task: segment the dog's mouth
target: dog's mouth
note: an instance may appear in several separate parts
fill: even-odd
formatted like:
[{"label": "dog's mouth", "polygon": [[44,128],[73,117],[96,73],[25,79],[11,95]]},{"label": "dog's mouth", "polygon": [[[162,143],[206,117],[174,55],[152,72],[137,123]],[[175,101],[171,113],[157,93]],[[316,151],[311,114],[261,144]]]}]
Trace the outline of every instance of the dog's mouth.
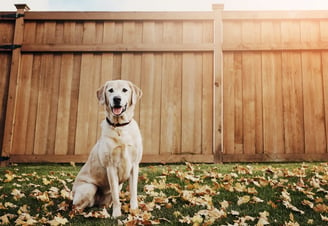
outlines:
[{"label": "dog's mouth", "polygon": [[126,111],[126,106],[113,106],[112,108],[111,106],[112,113],[116,116],[120,116],[122,114]]}]

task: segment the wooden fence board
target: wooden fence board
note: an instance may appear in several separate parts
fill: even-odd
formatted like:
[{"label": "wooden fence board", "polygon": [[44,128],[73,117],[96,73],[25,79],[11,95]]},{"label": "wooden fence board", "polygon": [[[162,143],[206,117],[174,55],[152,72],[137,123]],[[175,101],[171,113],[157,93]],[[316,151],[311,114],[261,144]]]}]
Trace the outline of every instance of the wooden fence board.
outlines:
[{"label": "wooden fence board", "polygon": [[140,87],[143,93],[142,100],[140,103],[140,128],[144,137],[143,141],[144,149],[144,155],[150,155],[154,153],[154,150],[160,150],[160,142],[161,120],[161,101],[162,85],[161,87],[162,79],[162,74],[161,70],[162,56],[158,54],[147,53],[142,55],[142,69],[141,73],[142,75],[140,83]]},{"label": "wooden fence board", "polygon": [[225,131],[224,136],[224,148],[223,152],[226,154],[232,154],[236,151],[235,147],[236,143],[235,138],[235,130],[236,132],[235,126],[236,122],[235,117],[235,104],[236,100],[235,93],[235,77],[234,73],[241,72],[240,68],[234,67],[234,53],[225,53],[223,60],[223,64],[225,65],[223,73],[224,73],[223,83],[225,84],[223,88],[223,94],[224,92],[223,101],[224,106],[223,111],[224,118],[223,119],[224,123],[223,126],[224,126],[223,130]]},{"label": "wooden fence board", "polygon": [[[212,137],[213,131],[213,116],[214,108],[213,104],[214,90],[210,87],[214,87],[213,80],[214,82],[213,73],[213,53],[204,53],[202,57],[202,85],[201,89],[202,93],[202,119],[201,123],[202,145],[200,151],[205,155],[213,155],[213,135]],[[197,136],[199,134],[194,134]]]},{"label": "wooden fence board", "polygon": [[68,149],[69,130],[70,120],[70,112],[71,96],[71,92],[73,73],[73,62],[74,58],[72,54],[63,54],[61,63],[60,68],[61,69],[58,80],[59,80],[59,89],[57,119],[56,127],[55,132],[56,130],[56,135],[54,153],[57,155],[65,155]]},{"label": "wooden fence board", "polygon": [[294,52],[289,52],[287,53],[282,53],[282,77],[283,89],[282,87],[283,95],[284,129],[285,149],[285,153],[304,153],[304,124],[303,105],[303,101],[302,70],[300,66],[302,64],[301,59],[300,53]]},{"label": "wooden fence board", "polygon": [[162,79],[162,92],[161,101],[162,105],[161,112],[161,145],[160,154],[175,154],[181,152],[181,110],[181,85],[182,81],[181,74],[182,67],[181,66],[182,58],[181,54],[176,54],[166,54],[163,56],[162,69],[163,76]]},{"label": "wooden fence board", "polygon": [[305,151],[307,153],[326,153],[326,148],[325,121],[324,123],[325,117],[323,103],[323,96],[321,64],[321,57],[320,53],[314,52],[307,52],[302,54],[302,61],[303,83],[304,109]]}]

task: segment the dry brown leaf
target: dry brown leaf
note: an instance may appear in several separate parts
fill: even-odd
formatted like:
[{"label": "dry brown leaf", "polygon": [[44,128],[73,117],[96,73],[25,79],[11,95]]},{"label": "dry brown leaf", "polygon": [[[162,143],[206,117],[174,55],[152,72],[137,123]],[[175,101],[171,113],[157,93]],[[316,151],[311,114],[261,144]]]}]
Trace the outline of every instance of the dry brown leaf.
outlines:
[{"label": "dry brown leaf", "polygon": [[68,220],[60,215],[59,213],[57,216],[55,216],[53,220],[46,222],[52,226],[64,225],[69,222],[68,221]]},{"label": "dry brown leaf", "polygon": [[12,190],[11,195],[13,195],[14,200],[16,200],[16,201],[26,196],[25,195],[24,193],[23,193],[19,190],[15,188],[15,189]]},{"label": "dry brown leaf", "polygon": [[246,196],[238,197],[237,205],[240,206],[240,205],[248,203],[250,200],[250,196],[248,195],[244,195]]}]

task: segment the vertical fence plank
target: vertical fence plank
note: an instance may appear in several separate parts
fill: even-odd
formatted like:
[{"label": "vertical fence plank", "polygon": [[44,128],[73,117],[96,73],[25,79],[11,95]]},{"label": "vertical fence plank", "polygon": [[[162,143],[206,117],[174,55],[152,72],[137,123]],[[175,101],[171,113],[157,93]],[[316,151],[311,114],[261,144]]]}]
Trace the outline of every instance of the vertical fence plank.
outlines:
[{"label": "vertical fence plank", "polygon": [[[294,52],[282,52],[282,72],[284,112],[284,117],[285,153],[304,153],[304,126],[303,103],[303,99],[302,95],[303,91],[302,84],[302,70],[300,66],[301,64],[301,53],[292,51]],[[301,33],[299,21],[283,21],[281,27],[282,43],[295,43],[300,42]]]},{"label": "vertical fence plank", "polygon": [[[160,151],[160,136],[161,124],[160,126],[161,118],[161,101],[160,101],[162,89],[161,90],[162,74],[161,70],[162,58],[162,54],[146,53],[142,54],[141,71],[141,76],[140,87],[143,91],[143,95],[140,104],[140,120],[139,124],[142,134],[145,139],[143,139],[144,151],[144,155],[159,155]],[[143,30],[142,43],[156,43],[158,38],[161,33],[158,34],[158,25],[154,22],[143,22]]]},{"label": "vertical fence plank", "polygon": [[163,55],[162,74],[162,88],[161,101],[162,105],[161,112],[161,145],[160,154],[172,154],[181,152],[181,145],[180,147],[181,139],[181,81],[182,83],[181,74],[181,64],[182,60],[181,58],[181,54],[167,53]]},{"label": "vertical fence plank", "polygon": [[237,72],[241,73],[240,63],[239,67],[234,67],[235,63],[234,58],[234,53],[225,53],[223,59],[224,70],[223,72],[225,76],[223,78],[223,104],[225,107],[223,108],[224,134],[224,154],[234,154],[235,150],[235,130],[236,132],[235,123],[235,113],[236,115],[235,106],[235,99],[236,101],[235,92],[236,86],[234,82]]},{"label": "vertical fence plank", "polygon": [[[281,70],[282,66],[281,57],[281,53],[269,52],[270,53],[263,52],[262,55],[263,98],[263,112],[264,152],[269,154],[284,153],[284,148],[283,109],[282,86]],[[281,34],[280,23],[275,21],[265,21],[261,23],[262,37],[262,42],[270,46],[271,45],[281,43]]]},{"label": "vertical fence plank", "polygon": [[60,74],[58,78],[59,82],[59,89],[57,119],[55,146],[55,151],[54,151],[56,155],[62,155],[67,154],[68,148],[69,131],[70,119],[70,114],[71,94],[73,74],[73,54],[63,54],[61,63],[60,67],[61,69]]},{"label": "vertical fence plank", "polygon": [[41,56],[41,66],[39,76],[39,84],[38,103],[36,123],[35,133],[34,148],[34,154],[39,155],[45,155],[47,152],[47,146],[49,139],[49,133],[48,135],[49,129],[50,119],[49,114],[50,116],[50,111],[51,103],[50,103],[52,91],[52,84],[48,81],[52,79],[52,70],[51,72],[53,61],[53,54],[45,54]]},{"label": "vertical fence plank", "polygon": [[243,109],[242,114],[244,115],[243,120],[243,137],[244,153],[249,154],[255,154],[263,152],[263,126],[262,103],[262,86],[261,61],[261,54],[257,53],[243,53],[242,56],[242,73],[243,83],[242,81]]},{"label": "vertical fence plank", "polygon": [[[322,69],[323,81],[324,97],[325,123],[326,142],[327,144],[328,136],[328,51],[323,51],[322,54]],[[327,154],[328,150],[328,148],[327,146],[325,151]],[[328,32],[324,35],[327,35],[326,37],[328,38]]]},{"label": "vertical fence plank", "polygon": [[80,89],[79,90],[80,84],[81,65],[82,59],[82,55],[80,54],[78,55],[74,55],[73,62],[72,86],[71,93],[70,107],[69,124],[68,150],[66,151],[71,155],[75,154],[76,146],[75,146],[77,135],[77,129],[78,109],[79,105],[78,105]]},{"label": "vertical fence plank", "polygon": [[40,55],[36,55],[34,56],[33,57],[33,64],[31,78],[31,89],[29,105],[30,105],[28,113],[28,117],[27,122],[28,122],[26,134],[26,147],[25,154],[26,154],[30,155],[34,153],[35,131],[37,119],[38,104],[39,88],[39,84],[41,68],[41,57]]},{"label": "vertical fence plank", "polygon": [[[243,152],[246,154],[255,154],[263,150],[262,143],[262,92],[261,61],[261,54],[257,53],[249,53],[247,52],[242,54],[242,85],[243,107],[242,114],[247,117],[243,117]],[[261,24],[257,21],[246,21],[242,23],[241,32],[242,30],[242,44],[247,46],[253,43],[261,43]]]},{"label": "vertical fence plank", "polygon": [[[326,50],[324,51],[322,51],[322,73],[323,79],[324,99],[325,115],[326,143],[328,142],[328,51]],[[320,21],[320,40],[323,42],[327,42],[328,40],[328,31],[326,28],[328,25],[328,21],[326,20],[322,20],[324,21]],[[326,154],[328,151],[328,144],[327,145],[326,150]]]},{"label": "vertical fence plank", "polygon": [[[0,65],[0,116],[0,147],[2,147],[3,143],[4,133],[4,129],[6,121],[5,122],[6,112],[6,105],[8,94],[9,84],[10,76],[9,78],[10,72],[10,66],[11,54],[7,53],[1,53],[0,56],[0,62],[2,62]],[[0,152],[0,156],[3,156],[1,155],[1,150]]]},{"label": "vertical fence plank", "polygon": [[155,54],[150,53],[148,54],[143,54],[142,59],[142,67],[141,88],[143,92],[143,96],[140,103],[140,121],[139,125],[142,132],[142,134],[145,139],[143,140],[144,148],[144,154],[154,155],[158,155],[160,150],[160,138],[161,124],[160,126],[161,118],[161,96],[162,88],[161,90],[162,75],[161,70],[162,56],[159,54]]},{"label": "vertical fence plank", "polygon": [[187,53],[182,56],[182,98],[181,102],[182,104],[182,129],[181,146],[182,152],[192,152],[196,153],[200,152],[201,148],[201,143],[202,135],[198,133],[201,132],[201,122],[202,107],[202,98],[201,94],[202,82],[202,59],[200,55],[196,55],[191,53]]},{"label": "vertical fence plank", "polygon": [[281,75],[281,55],[276,53],[263,53],[262,58],[262,65],[263,87],[263,110],[264,144],[264,152],[273,154],[276,153],[284,153],[283,131],[283,111]]},{"label": "vertical fence plank", "polygon": [[91,149],[93,144],[92,135],[88,133],[91,132],[92,124],[91,119],[91,115],[97,107],[96,102],[94,95],[91,95],[90,92],[85,91],[90,90],[94,87],[94,81],[95,59],[93,54],[82,54],[81,63],[81,69],[80,80],[78,101],[77,118],[76,137],[75,150],[75,154],[85,154],[89,153],[90,149]]},{"label": "vertical fence plank", "polygon": [[323,96],[321,64],[321,57],[320,53],[314,52],[302,52],[302,62],[303,84],[304,108],[304,117],[305,145],[305,153],[322,153],[326,152],[326,144],[325,123],[324,121],[325,117],[323,103],[324,103]]},{"label": "vertical fence plank", "polygon": [[213,87],[214,87],[213,80],[213,53],[204,53],[202,57],[203,64],[202,71],[202,77],[203,75],[202,81],[203,85],[202,86],[202,122],[202,132],[201,130],[202,138],[202,145],[201,150],[203,154],[209,154],[207,155],[213,154],[213,135],[212,137],[213,131],[213,94],[214,96]]},{"label": "vertical fence plank", "polygon": [[[323,103],[324,105],[323,94],[323,86],[321,62],[321,56],[320,52],[309,51],[307,52],[302,52],[302,62],[303,84],[304,107],[305,139],[305,153],[322,153],[326,152],[326,146],[325,123],[324,121],[325,117]],[[301,42],[320,42],[320,29],[318,21],[307,21],[305,22],[301,22]]]},{"label": "vertical fence plank", "polygon": [[[182,113],[181,148],[182,152],[190,152],[197,153],[201,152],[202,138],[202,134],[198,134],[202,131],[202,122],[201,117],[203,109],[202,106],[202,96],[201,96],[203,84],[202,83],[202,62],[202,57],[200,54],[188,53],[184,53],[182,56],[182,101],[181,99],[182,107]],[[198,23],[192,22],[183,22],[183,43],[196,43],[202,41],[202,27]]]},{"label": "vertical fence plank", "polygon": [[16,120],[14,134],[13,136],[15,140],[20,140],[20,142],[14,142],[12,149],[18,154],[24,154],[26,150],[26,139],[28,127],[28,113],[30,109],[31,105],[30,101],[31,89],[32,73],[33,59],[33,55],[29,55],[25,56],[22,56],[21,73],[18,83],[19,87],[17,93],[17,113],[15,118],[15,122]]}]

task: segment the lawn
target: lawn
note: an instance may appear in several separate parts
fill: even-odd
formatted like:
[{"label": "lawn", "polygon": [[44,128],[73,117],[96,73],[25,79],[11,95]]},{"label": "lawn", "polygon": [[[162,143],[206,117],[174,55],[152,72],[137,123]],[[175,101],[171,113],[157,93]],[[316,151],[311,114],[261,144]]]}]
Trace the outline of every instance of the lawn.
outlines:
[{"label": "lawn", "polygon": [[111,209],[93,208],[87,208],[83,213],[78,213],[72,210],[70,190],[74,179],[82,165],[56,164],[39,165],[31,164],[15,165],[0,169],[0,224],[19,225],[144,225],[158,224],[163,225],[317,225],[328,225],[328,163],[255,164],[191,164],[187,163],[178,165],[142,165],[140,170],[138,191],[139,211],[129,211],[129,195],[125,185],[121,194],[123,216],[117,219],[110,218]]}]

